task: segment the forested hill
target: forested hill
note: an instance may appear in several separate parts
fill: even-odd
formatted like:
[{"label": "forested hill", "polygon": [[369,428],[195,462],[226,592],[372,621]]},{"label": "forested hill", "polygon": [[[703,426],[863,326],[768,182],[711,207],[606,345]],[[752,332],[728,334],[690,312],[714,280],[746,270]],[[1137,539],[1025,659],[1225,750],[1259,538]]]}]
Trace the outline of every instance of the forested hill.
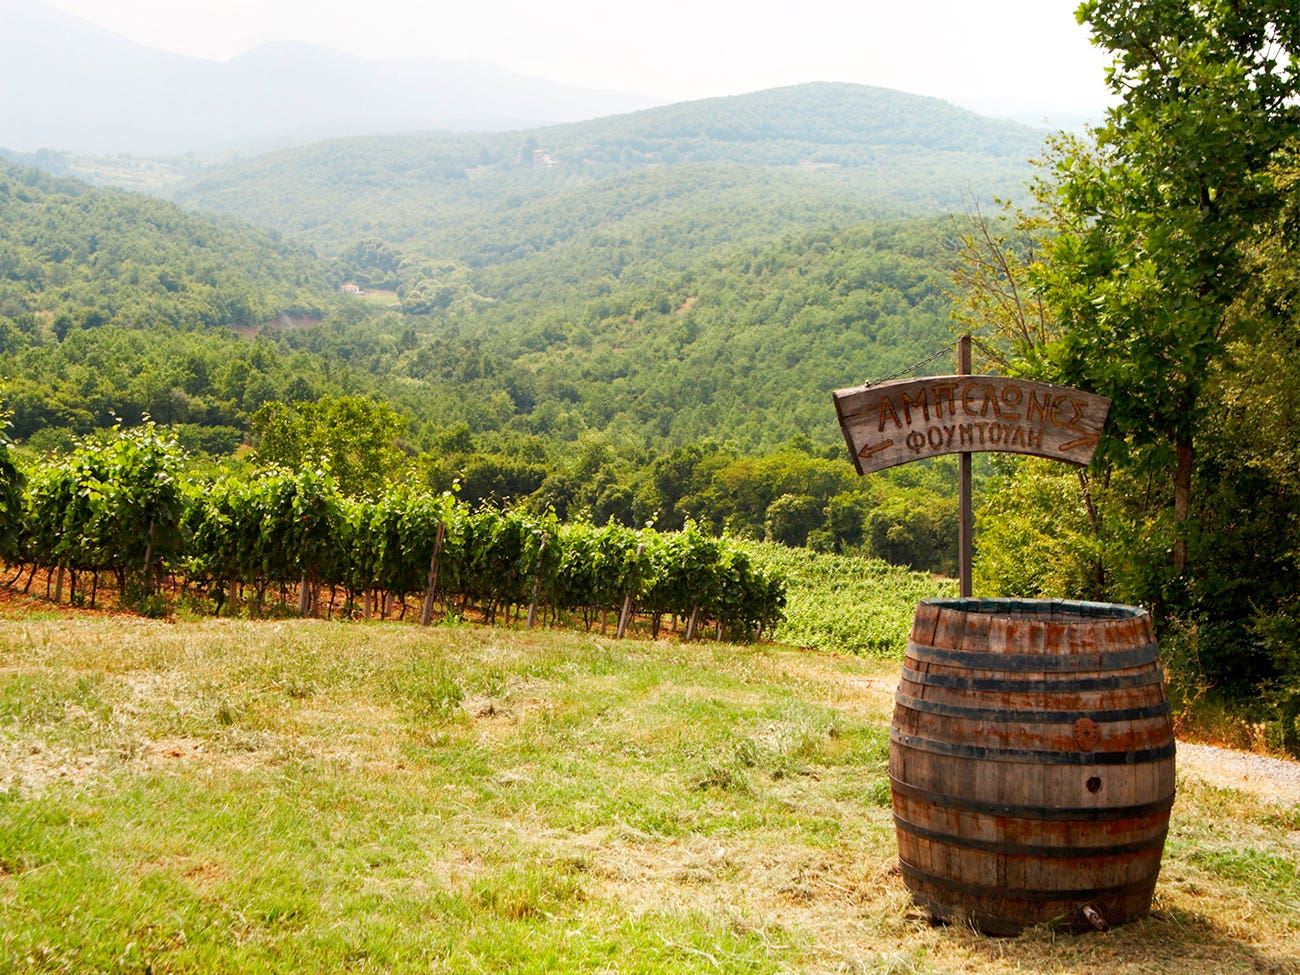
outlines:
[{"label": "forested hill", "polygon": [[[384,397],[408,415],[413,448],[430,449],[461,424],[474,436],[533,436],[560,445],[588,433],[656,450],[721,437],[743,450],[770,450],[799,434],[829,448],[839,441],[828,391],[901,370],[948,342],[942,270],[948,206],[1016,186],[1042,134],[1018,126],[984,120],[935,100],[858,86],[817,84],[675,106],[586,123],[518,133],[326,142],[217,169],[187,186],[177,199],[269,226],[265,231],[128,193],[95,190],[12,166],[1,169],[0,339],[9,355],[0,372],[0,398],[23,439],[52,426],[81,433],[119,416],[225,429],[228,443],[263,403],[355,392]],[[341,297],[335,289],[344,281],[397,295],[389,301]],[[312,327],[275,328],[280,319]]]},{"label": "forested hill", "polygon": [[337,304],[339,298],[323,264],[300,246],[258,229],[187,213],[170,203],[122,192],[93,189],[75,181],[53,178],[0,160],[0,410],[12,416],[13,433],[22,439],[45,431],[48,442],[110,424],[118,417],[130,424],[147,411],[160,421],[225,428],[220,441],[231,448],[249,411],[322,374],[318,363],[302,356],[292,362],[269,346],[239,337],[266,327],[315,320]]},{"label": "forested hill", "polygon": [[43,318],[61,339],[69,330],[110,324],[142,328],[167,325],[183,328],[219,326],[261,326],[279,315],[316,314],[333,290],[320,261],[300,244],[280,239],[273,233],[188,213],[173,204],[123,192],[93,189],[75,180],[54,178],[0,159],[0,316],[21,324]]},{"label": "forested hill", "polygon": [[760,227],[769,233],[824,224],[832,213],[842,221],[883,214],[927,214],[959,208],[965,199],[1017,195],[1045,133],[1024,126],[986,119],[936,99],[860,85],[818,83],[686,103],[592,121],[521,132],[369,138],[324,142],[211,169],[175,189],[175,199],[187,206],[232,214],[306,236],[327,252],[340,253],[368,233],[428,256],[487,264],[516,259],[611,224],[714,204],[751,224],[729,235],[716,229],[714,220],[680,245],[698,248]]},{"label": "forested hill", "polygon": [[[428,450],[460,424],[475,436],[527,436],[562,445],[590,432],[620,443],[664,448],[709,438],[727,438],[744,450],[770,449],[799,434],[830,446],[839,440],[827,391],[903,368],[946,342],[947,316],[940,272],[947,223],[941,219],[791,232],[775,238],[739,237],[725,252],[651,270],[617,276],[609,269],[572,279],[555,276],[541,259],[514,262],[517,277],[507,288],[501,273],[492,284],[504,297],[471,299],[457,289],[485,288],[489,270],[452,265],[440,290],[406,292],[405,309],[337,295],[335,272],[268,233],[185,213],[170,204],[5,166],[0,175],[0,408],[12,414],[14,435],[53,444],[123,418],[129,425],[145,414],[189,428],[192,441],[232,449],[253,412],[266,403],[358,392],[387,399],[408,416],[413,447]],[[390,246],[374,240],[356,258],[382,264],[394,257]],[[423,273],[440,274],[447,267],[414,260]]]},{"label": "forested hill", "polygon": [[[750,268],[754,253],[816,236],[822,248],[842,230],[888,219],[947,213],[994,194],[1015,196],[1044,133],[1010,123],[990,121],[935,99],[864,86],[819,83],[676,105],[588,122],[524,132],[331,141],[212,170],[179,189],[177,201],[281,228],[341,261],[341,273],[364,287],[395,290],[415,335],[451,333],[511,359],[523,344],[539,371],[570,352],[556,335],[587,334],[600,344],[642,308],[682,308],[692,289],[681,282],[706,276],[721,281],[700,296],[701,304],[752,284],[709,268]],[[627,366],[609,366],[620,374],[662,372],[660,389],[682,382],[665,360],[642,361],[649,347],[638,341],[609,341],[609,356],[627,356]],[[685,316],[703,342],[722,323],[700,311]],[[931,305],[925,343],[943,314]],[[799,357],[821,376],[827,373],[814,354]],[[722,345],[720,369],[737,353]],[[901,365],[888,350],[882,358],[893,369]]]},{"label": "forested hill", "polygon": [[310,330],[284,333],[283,343],[304,350],[347,349],[351,365],[386,378],[388,394],[407,413],[444,427],[463,422],[475,433],[506,429],[569,445],[585,432],[601,432],[614,442],[663,448],[712,438],[731,440],[744,451],[770,450],[798,435],[825,447],[842,443],[829,391],[901,371],[950,342],[950,326],[943,271],[949,220],[937,218],[797,233],[769,242],[751,242],[734,252],[638,285],[628,282],[590,300],[491,302],[476,311],[447,307],[416,316],[391,313],[359,322],[327,322]]},{"label": "forested hill", "polygon": [[1021,163],[1041,144],[1042,132],[1014,123],[989,119],[936,98],[876,87],[843,83],[810,83],[735,96],[714,98],[659,107],[591,123],[550,129],[583,159],[611,162],[731,161],[759,165],[827,164],[852,168],[870,168],[888,148],[979,155]]}]

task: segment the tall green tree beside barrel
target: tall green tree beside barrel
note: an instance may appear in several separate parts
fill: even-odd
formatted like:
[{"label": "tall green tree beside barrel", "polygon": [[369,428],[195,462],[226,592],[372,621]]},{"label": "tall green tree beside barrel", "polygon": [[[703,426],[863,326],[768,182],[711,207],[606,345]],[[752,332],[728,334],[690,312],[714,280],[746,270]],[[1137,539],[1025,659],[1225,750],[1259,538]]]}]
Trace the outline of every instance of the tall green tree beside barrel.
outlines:
[{"label": "tall green tree beside barrel", "polygon": [[[1285,635],[1300,632],[1300,610],[1293,584],[1300,544],[1300,486],[1292,473],[1300,378],[1292,364],[1300,330],[1296,278],[1297,153],[1300,142],[1300,9],[1290,0],[1089,0],[1076,11],[1098,45],[1113,54],[1108,80],[1118,101],[1089,139],[1058,139],[1036,188],[1037,209],[1019,216],[1010,232],[995,229],[969,236],[965,278],[968,311],[991,311],[998,348],[1014,371],[1086,388],[1112,398],[1111,424],[1082,494],[1057,483],[1075,474],[1001,462],[985,497],[1000,524],[980,541],[985,580],[1009,593],[1109,599],[1151,605],[1170,639],[1165,643],[1175,667],[1192,680],[1260,697],[1300,683],[1300,672]],[[1079,539],[1077,563],[1046,574],[1006,571],[1046,520],[1053,546],[1069,534]],[[1078,498],[1044,509],[1038,498]]]},{"label": "tall green tree beside barrel", "polygon": [[1110,450],[1142,470],[1171,478],[1174,527],[1171,569],[1177,577],[1186,570],[1193,515],[1192,483],[1198,434],[1208,415],[1207,387],[1246,322],[1232,312],[1250,276],[1249,247],[1279,203],[1272,166],[1300,126],[1300,70],[1300,8],[1288,0],[1201,0],[1173,4],[1162,0],[1090,0],[1078,8],[1079,20],[1090,25],[1095,43],[1114,54],[1107,81],[1120,100],[1094,132],[1095,152],[1069,139],[1060,144],[1046,192],[1061,223],[1049,242],[1037,281],[1062,326],[1052,354],[1063,379],[1112,398]]}]

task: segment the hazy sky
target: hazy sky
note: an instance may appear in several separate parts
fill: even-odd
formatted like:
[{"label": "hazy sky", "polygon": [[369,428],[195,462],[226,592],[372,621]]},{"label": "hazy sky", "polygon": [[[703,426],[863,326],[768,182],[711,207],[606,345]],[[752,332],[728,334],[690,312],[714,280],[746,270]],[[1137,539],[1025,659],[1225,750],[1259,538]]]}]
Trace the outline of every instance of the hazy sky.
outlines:
[{"label": "hazy sky", "polygon": [[143,43],[214,60],[225,60],[270,40],[299,40],[376,59],[415,56],[478,60],[565,83],[654,95],[675,100],[741,93],[781,85],[820,80],[872,84],[969,103],[990,97],[1089,111],[1104,104],[1103,58],[1074,19],[1075,0],[654,0],[367,0],[355,4],[328,0],[46,0],[52,5]]}]

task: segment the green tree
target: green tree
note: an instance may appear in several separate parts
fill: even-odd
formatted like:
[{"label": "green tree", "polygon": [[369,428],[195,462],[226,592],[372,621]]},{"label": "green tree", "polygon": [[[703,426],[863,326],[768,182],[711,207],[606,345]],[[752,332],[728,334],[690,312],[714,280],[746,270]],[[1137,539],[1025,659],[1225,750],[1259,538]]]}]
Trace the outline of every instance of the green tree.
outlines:
[{"label": "green tree", "polygon": [[367,237],[346,251],[342,258],[345,272],[354,281],[364,287],[395,289],[398,283],[398,270],[402,260],[401,250],[391,244],[374,237]]},{"label": "green tree", "polygon": [[765,539],[800,548],[805,545],[811,532],[821,527],[825,520],[824,503],[815,497],[786,493],[775,499],[767,508],[765,518]]},{"label": "green tree", "polygon": [[830,533],[833,550],[839,551],[859,545],[863,540],[864,521],[870,506],[870,500],[861,493],[845,491],[835,495],[828,502],[825,509],[825,527]]},{"label": "green tree", "polygon": [[[1194,504],[1196,531],[1189,535],[1189,558],[1198,567],[1192,593],[1197,611],[1197,659],[1206,678],[1215,684],[1242,689],[1291,681],[1292,707],[1300,707],[1300,660],[1293,634],[1300,631],[1300,596],[1294,584],[1300,540],[1300,151],[1299,139],[1274,168],[1274,185],[1283,200],[1275,218],[1262,226],[1247,258],[1253,276],[1233,310],[1237,320],[1225,364],[1213,373],[1206,393],[1213,419],[1199,433]],[[1288,746],[1300,750],[1300,738]]]},{"label": "green tree", "polygon": [[408,423],[390,405],[360,396],[325,397],[315,403],[268,402],[253,415],[252,429],[257,442],[256,458],[260,465],[282,467],[289,470],[318,469],[330,474],[343,496],[378,496],[386,486],[400,478],[408,460],[400,442]]},{"label": "green tree", "polygon": [[1171,570],[1180,576],[1186,568],[1197,435],[1207,407],[1206,389],[1211,373],[1231,351],[1237,319],[1229,312],[1250,275],[1246,257],[1256,229],[1278,203],[1270,166],[1300,122],[1297,53],[1300,43],[1300,9],[1290,0],[1090,0],[1078,7],[1077,18],[1091,27],[1094,41],[1114,54],[1107,82],[1121,100],[1095,134],[1095,150],[1072,138],[1058,142],[1051,182],[1040,185],[1040,193],[1061,219],[1058,234],[1049,241],[1037,283],[1057,316],[1061,334],[1051,351],[1061,378],[1112,398],[1110,451],[1149,473],[1171,477],[1174,530]]},{"label": "green tree", "polygon": [[1115,59],[1109,77],[1120,102],[1094,134],[1095,146],[1067,138],[1057,141],[1031,213],[1013,212],[1009,230],[985,222],[965,237],[962,316],[980,319],[1011,370],[1091,388],[1112,398],[1111,426],[1077,503],[1065,475],[1027,463],[997,467],[978,544],[981,577],[1002,592],[1140,601],[1156,605],[1172,649],[1171,666],[1185,682],[1205,682],[1261,699],[1260,688],[1283,687],[1300,672],[1293,649],[1300,611],[1293,584],[1300,538],[1300,435],[1300,337],[1296,241],[1300,240],[1300,70],[1300,8],[1289,2],[1199,0],[1188,4],[1092,0],[1077,12]]},{"label": "green tree", "polygon": [[918,490],[907,493],[894,493],[867,515],[864,528],[870,554],[894,565],[905,565],[917,570],[940,572],[951,576],[956,574],[957,538],[957,500]]}]

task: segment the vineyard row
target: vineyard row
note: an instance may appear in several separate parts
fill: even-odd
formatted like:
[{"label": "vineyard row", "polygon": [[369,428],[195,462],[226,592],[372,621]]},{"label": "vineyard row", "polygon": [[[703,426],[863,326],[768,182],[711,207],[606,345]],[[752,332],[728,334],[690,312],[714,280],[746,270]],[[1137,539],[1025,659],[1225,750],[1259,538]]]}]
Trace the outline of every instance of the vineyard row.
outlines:
[{"label": "vineyard row", "polygon": [[477,609],[485,620],[536,618],[580,615],[586,625],[616,617],[621,634],[634,610],[656,636],[663,616],[686,620],[689,637],[710,624],[728,639],[752,639],[773,628],[783,615],[786,583],[777,573],[754,563],[746,552],[728,540],[709,537],[692,525],[673,533],[579,522],[488,508],[472,512],[451,494],[435,495],[396,485],[377,499],[345,498],[325,472],[266,470],[211,481],[185,478],[179,451],[164,433],[148,425],[78,451],[24,475],[7,462],[0,470],[0,558],[17,572],[8,584],[28,588],[40,572],[53,578],[53,598],[62,599],[66,574],[69,599],[84,599],[88,576],[92,599],[101,574],[110,574],[128,601],[155,606],[165,577],[219,614],[249,595],[255,607],[262,607],[268,593],[296,593],[301,615],[332,615],[340,599],[345,616],[419,599],[421,621]]}]

